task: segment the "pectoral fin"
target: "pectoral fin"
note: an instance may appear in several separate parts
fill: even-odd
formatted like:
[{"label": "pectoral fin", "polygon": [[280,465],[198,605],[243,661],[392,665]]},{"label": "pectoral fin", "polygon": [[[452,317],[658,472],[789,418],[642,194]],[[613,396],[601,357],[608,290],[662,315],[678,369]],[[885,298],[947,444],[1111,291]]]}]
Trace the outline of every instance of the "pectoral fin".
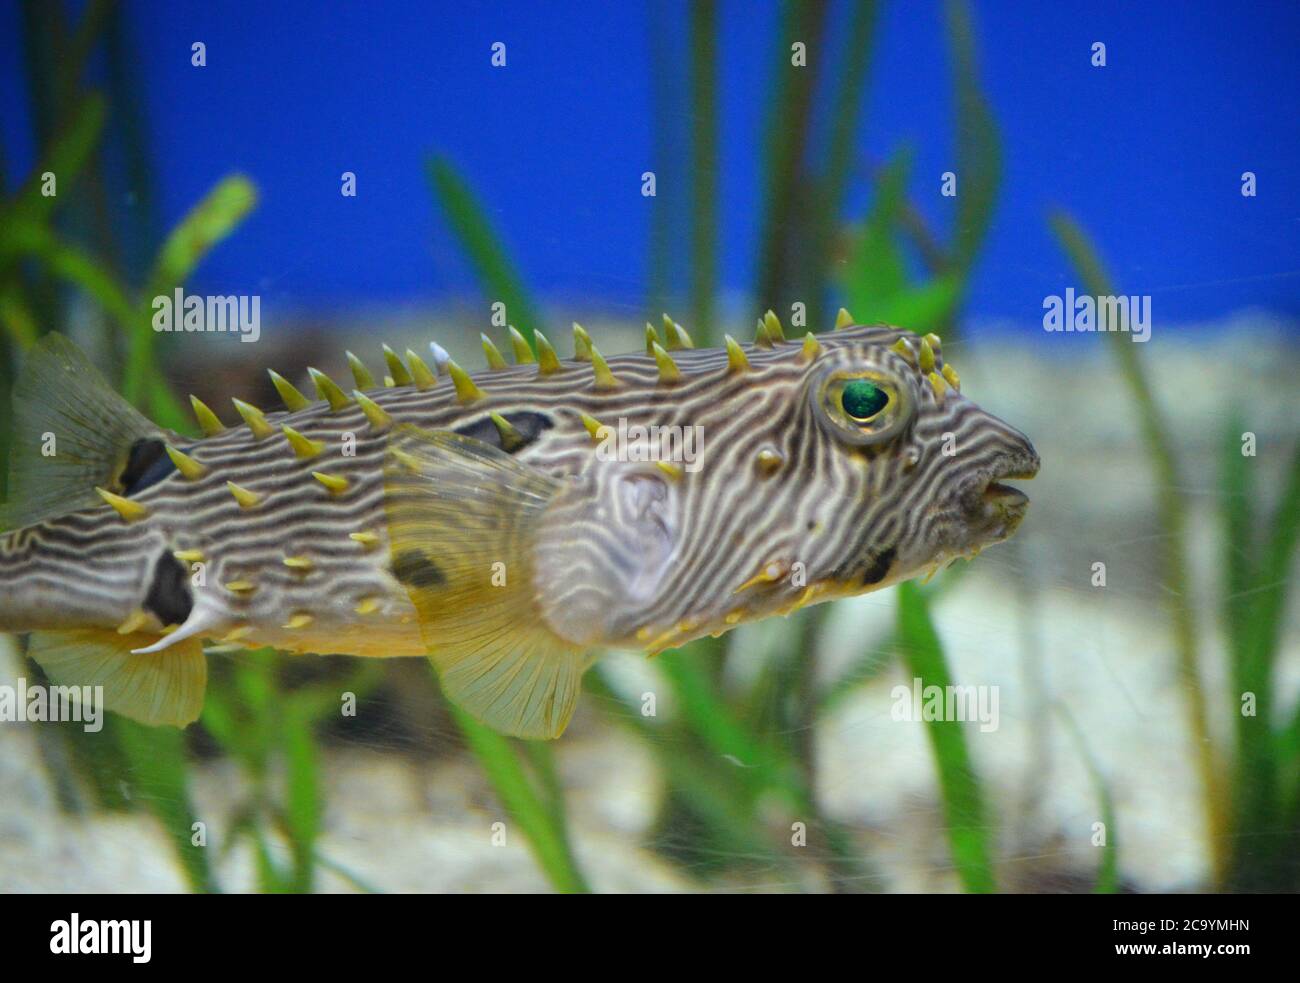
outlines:
[{"label": "pectoral fin", "polygon": [[526,738],[556,738],[564,731],[576,705],[581,677],[590,662],[583,648],[552,633],[538,610],[534,587],[534,547],[540,517],[563,489],[563,483],[517,462],[505,452],[474,439],[446,431],[426,432],[406,425],[393,432],[385,473],[385,501],[394,575],[402,582],[418,612],[421,634],[447,696],[481,721],[505,733]]},{"label": "pectoral fin", "polygon": [[140,634],[120,635],[113,631],[73,630],[32,633],[29,653],[57,685],[103,687],[103,706],[145,724],[183,727],[195,721],[202,711],[208,669],[199,639],[187,638],[161,653],[137,655],[131,649],[144,648],[156,640],[156,636]]}]

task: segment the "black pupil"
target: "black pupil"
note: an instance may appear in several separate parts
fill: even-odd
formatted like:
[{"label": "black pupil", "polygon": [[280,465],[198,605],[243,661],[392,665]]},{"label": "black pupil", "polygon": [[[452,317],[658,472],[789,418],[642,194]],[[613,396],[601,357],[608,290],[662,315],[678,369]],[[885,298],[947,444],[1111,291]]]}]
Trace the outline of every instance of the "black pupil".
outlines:
[{"label": "black pupil", "polygon": [[873,417],[885,407],[889,400],[888,394],[870,381],[858,379],[848,382],[844,387],[841,399],[842,407],[849,416],[858,420],[864,420]]}]

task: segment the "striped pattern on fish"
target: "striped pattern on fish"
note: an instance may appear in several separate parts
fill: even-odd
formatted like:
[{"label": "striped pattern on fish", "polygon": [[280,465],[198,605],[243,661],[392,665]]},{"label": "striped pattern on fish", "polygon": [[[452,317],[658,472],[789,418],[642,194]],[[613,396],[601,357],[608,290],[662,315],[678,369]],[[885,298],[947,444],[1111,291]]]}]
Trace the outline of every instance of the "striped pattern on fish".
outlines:
[{"label": "striped pattern on fish", "polygon": [[[770,313],[752,344],[696,350],[684,330],[666,317],[663,337],[648,325],[646,352],[605,358],[575,325],[575,358],[562,361],[539,333],[536,354],[512,328],[513,366],[485,339],[490,368],[471,376],[454,363],[386,352],[387,386],[350,354],[358,388],[350,393],[314,370],[314,402],[274,374],[287,409],[268,413],[235,400],[241,424],[225,426],[196,400],[202,439],[161,430],[124,404],[69,342],[50,335],[34,351],[14,393],[18,429],[4,539],[0,539],[0,628],[34,631],[33,654],[65,682],[105,681],[110,706],[148,722],[185,724],[202,708],[203,641],[366,656],[431,655],[450,698],[506,733],[556,737],[567,723],[592,652],[608,646],[659,650],[751,620],[900,582],[1011,535],[1027,501],[1000,479],[1033,476],[1039,460],[1025,436],[967,400],[937,338],[890,327],[855,326],[843,313],[837,331],[789,342]],[[644,460],[610,445],[631,428],[697,428],[694,460]]]}]

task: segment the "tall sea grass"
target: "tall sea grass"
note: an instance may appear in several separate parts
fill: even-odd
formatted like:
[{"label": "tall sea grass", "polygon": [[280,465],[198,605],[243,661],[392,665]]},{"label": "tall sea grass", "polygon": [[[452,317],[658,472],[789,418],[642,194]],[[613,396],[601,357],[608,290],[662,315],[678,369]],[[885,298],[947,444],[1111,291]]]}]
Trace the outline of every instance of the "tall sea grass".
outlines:
[{"label": "tall sea grass", "polygon": [[[1296,779],[1300,771],[1300,703],[1289,708],[1278,706],[1277,656],[1289,601],[1300,526],[1300,446],[1265,448],[1285,463],[1283,492],[1271,515],[1263,515],[1253,488],[1258,459],[1245,453],[1246,428],[1239,414],[1228,419],[1223,440],[1219,481],[1223,542],[1221,617],[1227,639],[1230,676],[1229,706],[1212,708],[1207,699],[1187,547],[1188,505],[1175,442],[1135,347],[1122,334],[1112,333],[1113,348],[1138,414],[1139,425],[1156,484],[1156,514],[1160,525],[1166,595],[1188,725],[1189,754],[1196,763],[1201,785],[1212,881],[1219,888],[1243,891],[1300,889],[1300,866],[1294,849],[1300,841],[1300,803]],[[1115,290],[1096,249],[1076,220],[1061,210],[1050,216],[1051,227],[1091,296],[1113,296]],[[1211,715],[1227,713],[1234,724],[1235,749],[1228,751],[1215,738]]]}]

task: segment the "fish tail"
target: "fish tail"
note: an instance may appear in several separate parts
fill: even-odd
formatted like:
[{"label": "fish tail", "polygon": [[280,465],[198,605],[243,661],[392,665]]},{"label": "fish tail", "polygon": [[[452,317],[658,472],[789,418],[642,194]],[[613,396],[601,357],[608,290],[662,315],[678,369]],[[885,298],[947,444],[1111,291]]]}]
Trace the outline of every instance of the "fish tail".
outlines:
[{"label": "fish tail", "polygon": [[102,504],[97,488],[126,497],[153,466],[171,466],[163,444],[169,435],[138,412],[119,395],[79,348],[59,333],[48,333],[30,348],[13,389],[14,432],[11,445],[8,501],[0,510],[0,527],[13,531],[59,515]]},{"label": "fish tail", "polygon": [[124,549],[117,562],[80,556],[63,516],[110,503],[127,523],[112,515],[106,534],[132,537],[131,518],[145,514],[131,498],[175,469],[165,445],[175,437],[152,423],[120,396],[81,350],[60,334],[43,336],[29,351],[13,388],[14,429],[9,476],[9,500],[0,511],[0,580],[0,631],[32,631],[28,652],[56,684],[95,687],[105,707],[145,723],[183,726],[198,718],[206,685],[206,664],[198,637],[179,637],[162,652],[140,653],[158,642],[159,635],[147,629],[154,622],[138,607],[144,570],[135,562],[119,562],[134,552]]},{"label": "fish tail", "polygon": [[[65,514],[105,504],[97,488],[126,498],[153,441],[161,445],[160,430],[118,395],[82,351],[60,334],[42,336],[28,352],[13,386],[14,431],[11,443],[8,502],[0,508],[0,527],[7,530],[0,542],[0,630],[27,630],[49,627],[86,627],[111,624],[121,605],[106,604],[112,591],[95,589],[75,548],[57,546],[60,537],[46,535],[48,525]],[[70,604],[69,592],[79,601]]]}]

